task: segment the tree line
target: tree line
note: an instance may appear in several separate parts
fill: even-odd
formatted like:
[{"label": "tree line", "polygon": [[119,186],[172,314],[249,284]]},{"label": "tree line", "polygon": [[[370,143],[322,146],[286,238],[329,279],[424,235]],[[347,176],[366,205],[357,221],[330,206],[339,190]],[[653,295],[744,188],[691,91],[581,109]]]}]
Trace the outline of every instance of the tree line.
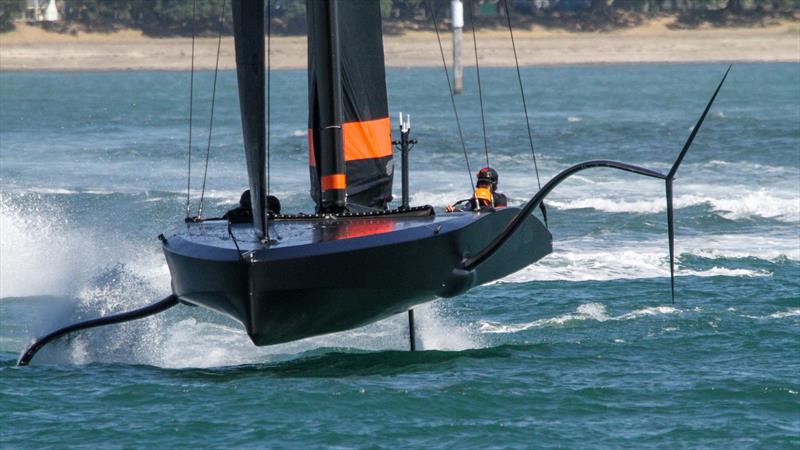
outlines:
[{"label": "tree line", "polygon": [[[800,0],[464,0],[465,9],[471,7],[475,16],[480,18],[480,25],[491,26],[507,4],[514,14],[529,23],[550,19],[572,19],[563,23],[578,23],[577,29],[594,29],[580,26],[581,21],[621,25],[616,15],[629,13],[642,14],[655,14],[666,11],[692,15],[715,14],[739,15],[756,14],[795,14],[800,7]],[[50,26],[58,31],[69,31],[78,27],[87,31],[107,32],[123,28],[141,29],[146,34],[155,36],[188,35],[194,32],[200,35],[216,34],[220,28],[220,17],[223,1],[227,4],[222,30],[226,34],[230,34],[230,0],[63,0],[58,2],[64,21]],[[428,8],[431,3],[441,18],[449,17],[450,0],[379,0],[387,23],[416,23],[424,28],[430,21]],[[305,0],[271,0],[269,13],[274,30],[282,35],[305,32]],[[24,13],[27,0],[0,0],[0,32],[13,29],[14,21]]]}]

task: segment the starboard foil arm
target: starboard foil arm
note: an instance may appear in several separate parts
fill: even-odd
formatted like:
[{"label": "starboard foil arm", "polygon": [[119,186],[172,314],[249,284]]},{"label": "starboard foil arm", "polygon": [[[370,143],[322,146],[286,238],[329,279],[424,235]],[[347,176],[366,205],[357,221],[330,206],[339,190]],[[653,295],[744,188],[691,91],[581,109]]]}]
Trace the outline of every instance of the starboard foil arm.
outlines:
[{"label": "starboard foil arm", "polygon": [[608,167],[658,179],[665,180],[666,193],[669,251],[672,301],[675,302],[674,227],[673,182],[678,169],[695,138],[729,73],[732,66],[729,66],[726,71],[685,143],[668,173],[664,174],[657,171],[622,162],[606,160],[595,160],[579,163],[559,173],[541,188],[521,209],[497,237],[490,242],[485,248],[462,262],[461,270],[472,271],[478,267],[504,245],[513,234],[519,229],[525,218],[541,205],[545,197],[558,185],[572,175],[583,170],[599,167]]},{"label": "starboard foil arm", "polygon": [[659,179],[666,180],[668,176],[659,172],[630,164],[609,160],[592,160],[579,163],[564,170],[551,179],[529,200],[506,226],[500,234],[496,237],[482,250],[462,262],[462,269],[467,270],[473,270],[489,258],[504,245],[525,220],[543,201],[549,193],[565,180],[576,173],[590,168],[605,167],[617,169]]},{"label": "starboard foil arm", "polygon": [[73,324],[54,331],[41,338],[35,340],[19,359],[17,366],[24,366],[28,365],[37,352],[47,344],[52,341],[64,335],[85,329],[131,321],[147,317],[164,311],[178,304],[179,302],[177,296],[171,295],[161,300],[142,308],[109,316],[89,320]]}]

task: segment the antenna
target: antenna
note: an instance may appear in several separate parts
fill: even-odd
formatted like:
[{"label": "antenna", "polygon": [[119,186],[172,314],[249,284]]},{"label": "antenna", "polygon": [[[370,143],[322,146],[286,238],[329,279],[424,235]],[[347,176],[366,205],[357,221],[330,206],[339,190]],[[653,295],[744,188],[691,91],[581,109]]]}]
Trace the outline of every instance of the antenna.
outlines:
[{"label": "antenna", "polygon": [[411,127],[410,124],[410,114],[406,114],[405,120],[404,121],[403,113],[401,111],[399,114],[399,120],[400,124],[399,128],[401,133],[405,133],[409,132]]},{"label": "antenna", "polygon": [[399,114],[399,122],[400,140],[391,142],[394,145],[399,145],[401,153],[402,183],[402,200],[401,209],[406,210],[410,208],[409,199],[409,179],[408,156],[409,151],[418,141],[409,138],[410,130],[411,126],[410,121],[410,114],[406,114],[405,121],[401,111]]}]

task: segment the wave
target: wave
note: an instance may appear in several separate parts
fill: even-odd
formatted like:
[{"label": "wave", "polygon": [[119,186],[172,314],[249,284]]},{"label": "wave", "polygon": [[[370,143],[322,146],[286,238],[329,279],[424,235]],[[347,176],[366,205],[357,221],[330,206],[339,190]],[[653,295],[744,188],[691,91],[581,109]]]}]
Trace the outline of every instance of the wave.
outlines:
[{"label": "wave", "polygon": [[799,170],[795,167],[787,166],[777,166],[746,161],[735,161],[711,160],[707,162],[699,164],[690,164],[688,167],[701,170],[708,167],[724,168],[729,172],[738,171],[755,175],[763,174],[767,173],[772,174],[792,175],[797,176]]},{"label": "wave", "polygon": [[[796,261],[800,261],[800,247],[795,230],[790,230],[788,234],[782,233],[746,234],[710,234],[701,236],[681,237],[676,244],[676,249],[679,254],[685,253],[709,259],[726,258],[756,258],[766,261],[776,262],[785,259]],[[659,245],[654,241],[652,245]]]},{"label": "wave", "polygon": [[82,188],[70,188],[47,186],[24,186],[6,182],[3,186],[3,194],[7,195],[11,193],[18,194],[49,195],[78,195],[82,194],[101,195],[109,195],[117,193],[114,190],[96,187]]},{"label": "wave", "polygon": [[550,318],[540,319],[531,322],[512,324],[501,324],[496,322],[486,321],[479,322],[479,331],[483,333],[514,333],[531,329],[552,326],[557,326],[574,321],[581,321],[592,320],[597,322],[631,320],[648,316],[672,314],[676,314],[682,311],[673,307],[663,306],[649,307],[636,310],[617,316],[612,316],[608,315],[605,305],[598,303],[588,303],[579,305],[574,313],[569,313]]},{"label": "wave", "polygon": [[[538,262],[502,279],[499,283],[523,283],[533,281],[596,281],[666,277],[670,275],[669,262],[665,244],[662,240],[629,242],[622,236],[602,239],[588,237],[566,240],[556,240],[553,253]],[[800,261],[800,247],[795,236],[730,235],[681,237],[676,243],[677,264],[676,276],[724,277],[769,277],[773,274],[764,268],[730,267],[749,263],[734,261],[738,259],[755,258],[772,262],[787,260]],[[711,267],[697,268],[681,264],[681,258],[696,257],[705,259]]]},{"label": "wave", "polygon": [[[176,199],[186,199],[186,190],[143,190],[135,188],[127,189],[123,188],[111,189],[92,188],[82,189],[51,188],[34,186],[20,187],[10,187],[4,186],[4,197],[9,194],[18,195],[49,196],[49,195],[66,196],[91,195],[95,196],[124,195],[142,199],[146,203],[156,203],[165,202]],[[230,206],[238,202],[243,190],[209,189],[204,193],[205,201],[214,206]],[[281,198],[290,197],[298,192],[284,189],[278,190],[273,189],[271,193]],[[192,190],[192,204],[196,207],[199,201],[200,192],[197,188]],[[42,201],[42,197],[38,197],[37,201]]]},{"label": "wave", "polygon": [[[707,205],[721,216],[733,220],[757,217],[774,219],[791,223],[800,222],[800,197],[789,198],[772,195],[763,189],[746,195],[722,198],[691,194],[679,196],[674,199],[675,208],[685,208],[700,205]],[[616,198],[601,198],[582,198],[578,200],[565,201],[549,200],[547,204],[560,210],[583,209],[589,208],[601,211],[615,213],[644,213],[648,214],[664,212],[667,208],[663,198],[658,198],[639,200],[627,200]]]},{"label": "wave", "polygon": [[777,319],[789,317],[800,317],[800,308],[792,308],[786,311],[775,312],[767,317]]},{"label": "wave", "polygon": [[[540,261],[500,280],[499,283],[524,283],[534,281],[603,281],[625,279],[660,278],[670,276],[668,261],[663,253],[644,253],[629,250],[615,253],[598,252],[589,254],[577,252],[562,253],[557,252]],[[678,264],[676,277],[688,276],[707,277],[767,277],[772,275],[769,271],[738,268],[713,267],[706,270],[682,269]]]},{"label": "wave", "polygon": [[800,317],[800,308],[791,308],[785,311],[779,311],[765,316],[743,315],[743,317],[754,319],[762,320],[773,319],[780,319],[794,317]]},{"label": "wave", "polygon": [[61,195],[78,194],[78,191],[62,188],[58,188],[40,187],[35,190],[31,189],[31,192],[39,193],[44,194],[56,194]]},{"label": "wave", "polygon": [[[598,322],[634,320],[644,317],[679,314],[684,311],[667,305],[642,308],[615,316],[609,315],[604,304],[598,303],[586,303],[578,306],[575,312],[560,315],[555,317],[539,319],[529,322],[506,324],[489,321],[478,321],[480,332],[490,334],[509,334],[539,328],[559,326],[576,321],[594,321]],[[742,315],[741,317],[760,320],[767,319],[779,319],[791,317],[800,317],[800,308],[791,308],[786,311],[781,311],[765,316],[758,316]],[[699,312],[700,308],[693,308],[691,312]],[[664,330],[675,330],[671,327]],[[736,309],[729,309],[732,313]]]}]

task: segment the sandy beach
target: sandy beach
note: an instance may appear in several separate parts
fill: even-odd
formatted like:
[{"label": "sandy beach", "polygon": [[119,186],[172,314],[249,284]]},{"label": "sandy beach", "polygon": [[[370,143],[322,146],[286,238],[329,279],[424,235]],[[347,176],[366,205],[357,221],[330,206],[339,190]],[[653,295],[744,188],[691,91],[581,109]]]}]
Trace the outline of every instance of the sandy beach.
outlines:
[{"label": "sandy beach", "polygon": [[[694,30],[674,30],[669,27],[669,19],[660,19],[639,27],[612,32],[575,33],[537,28],[515,30],[520,63],[524,65],[560,65],[618,63],[763,62],[800,62],[800,23],[787,21],[769,27],[749,28],[710,28]],[[120,70],[187,70],[190,66],[191,38],[150,38],[133,29],[115,32],[71,35],[48,32],[36,27],[21,24],[16,31],[0,34],[0,71],[32,70],[85,71]],[[441,61],[435,35],[430,32],[415,31],[399,35],[393,34],[384,36],[386,64],[391,67],[437,66]],[[478,32],[478,45],[482,66],[513,66],[513,56],[507,30],[486,30]],[[276,68],[304,68],[306,63],[306,37],[273,37],[272,66]],[[195,66],[200,69],[214,69],[217,44],[216,38],[199,38],[196,43]],[[219,65],[224,69],[234,68],[233,38],[227,37],[222,40]],[[472,55],[471,36],[465,30],[464,55]],[[450,32],[444,36],[446,55],[450,58]],[[471,57],[465,57],[465,65],[471,65]]]}]

